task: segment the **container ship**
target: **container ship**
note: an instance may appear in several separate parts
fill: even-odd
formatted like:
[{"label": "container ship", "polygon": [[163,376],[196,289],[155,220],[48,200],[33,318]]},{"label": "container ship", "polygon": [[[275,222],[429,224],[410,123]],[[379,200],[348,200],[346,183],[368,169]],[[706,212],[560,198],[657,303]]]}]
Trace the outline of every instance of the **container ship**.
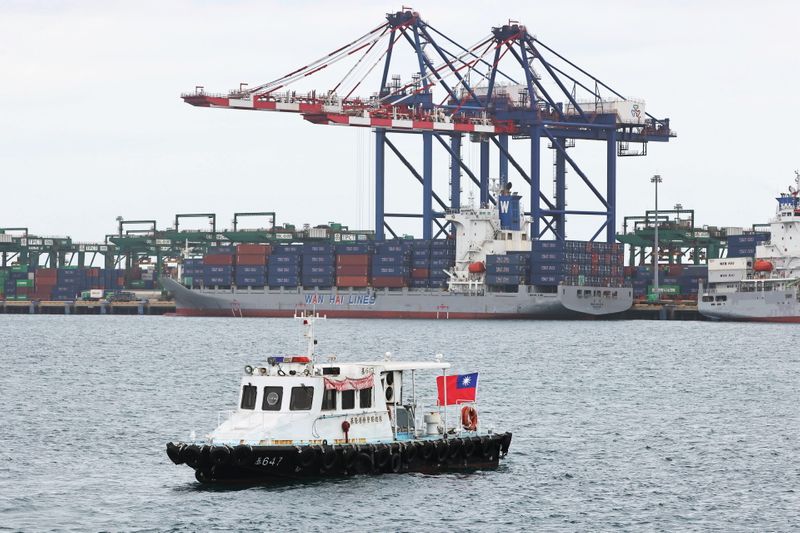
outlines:
[{"label": "container ship", "polygon": [[708,286],[699,292],[698,311],[711,319],[776,322],[800,322],[800,295],[797,290],[800,279],[800,200],[797,195],[800,184],[800,174],[796,173],[795,186],[789,186],[789,193],[782,193],[777,199],[776,216],[770,221],[770,233],[756,233],[740,236],[734,255],[729,248],[728,258],[709,259],[708,270]]},{"label": "container ship", "polygon": [[611,315],[628,310],[632,304],[632,288],[623,282],[623,250],[620,244],[578,241],[530,241],[530,220],[519,212],[519,195],[499,196],[497,206],[466,207],[446,214],[445,219],[452,226],[452,238],[431,240],[399,239],[374,242],[310,242],[278,245],[248,244],[209,247],[203,258],[185,258],[180,279],[161,278],[162,287],[174,295],[178,316],[290,317],[300,310],[312,310],[331,317],[368,318],[464,318],[472,319],[531,318],[574,318]]}]

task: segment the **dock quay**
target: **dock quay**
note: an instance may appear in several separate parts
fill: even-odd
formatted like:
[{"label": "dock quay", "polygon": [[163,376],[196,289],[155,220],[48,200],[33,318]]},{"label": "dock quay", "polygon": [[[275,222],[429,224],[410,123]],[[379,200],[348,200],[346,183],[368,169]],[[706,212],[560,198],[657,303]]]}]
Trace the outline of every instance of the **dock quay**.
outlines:
[{"label": "dock quay", "polygon": [[48,314],[71,315],[162,315],[175,312],[175,301],[143,300],[128,302],[87,301],[9,301],[0,300],[0,314]]}]

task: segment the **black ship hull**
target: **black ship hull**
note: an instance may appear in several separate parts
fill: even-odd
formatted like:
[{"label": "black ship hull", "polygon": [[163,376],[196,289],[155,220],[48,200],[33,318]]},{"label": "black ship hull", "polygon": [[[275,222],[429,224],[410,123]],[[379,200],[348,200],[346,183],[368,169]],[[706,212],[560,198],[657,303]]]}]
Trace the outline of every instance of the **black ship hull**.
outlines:
[{"label": "black ship hull", "polygon": [[201,445],[178,443],[167,443],[167,454],[174,464],[185,464],[195,470],[195,477],[199,482],[217,484],[264,483],[317,478],[414,472],[431,473],[497,468],[500,458],[507,454],[512,438],[511,432],[478,436],[372,444],[351,444],[287,446],[249,446]]}]

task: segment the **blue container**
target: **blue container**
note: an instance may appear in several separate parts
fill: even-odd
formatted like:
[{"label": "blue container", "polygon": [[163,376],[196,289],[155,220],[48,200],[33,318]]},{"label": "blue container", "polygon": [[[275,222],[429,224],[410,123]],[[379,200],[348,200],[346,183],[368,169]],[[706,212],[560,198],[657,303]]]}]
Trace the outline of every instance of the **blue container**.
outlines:
[{"label": "blue container", "polygon": [[304,265],[302,271],[304,276],[305,274],[318,276],[321,275],[335,275],[336,271],[335,265],[329,264],[324,265]]},{"label": "blue container", "polygon": [[430,248],[422,248],[418,249],[414,249],[412,253],[412,259],[429,260],[431,256],[431,252]]},{"label": "blue container", "polygon": [[242,286],[261,287],[265,285],[266,280],[266,276],[263,272],[260,274],[246,274],[237,272],[236,277],[236,286]]},{"label": "blue container", "polygon": [[269,276],[268,280],[270,287],[297,287],[299,284],[299,278],[296,276]]},{"label": "blue container", "polygon": [[447,287],[447,278],[438,279],[432,278],[428,280],[428,287],[432,289],[443,289]]},{"label": "blue container", "polygon": [[558,275],[567,273],[567,266],[563,263],[559,263],[533,263],[530,267],[530,271],[533,275],[540,274],[545,274]]},{"label": "blue container", "polygon": [[327,288],[333,286],[335,281],[335,276],[331,275],[318,275],[306,276],[305,274],[302,278],[302,285],[305,287],[314,287]]},{"label": "blue container", "polygon": [[486,270],[487,274],[497,274],[520,275],[525,275],[528,271],[528,264],[495,264],[487,266]]},{"label": "blue container", "polygon": [[496,274],[487,274],[485,278],[486,284],[491,286],[514,285],[519,285],[525,283],[525,277],[520,275]]},{"label": "blue container", "polygon": [[565,248],[565,244],[564,241],[534,241],[532,244],[532,251],[546,251],[563,252]]},{"label": "blue container", "polygon": [[226,265],[222,266],[214,265],[206,265],[203,270],[205,275],[231,276],[233,272],[233,267]]},{"label": "blue container", "polygon": [[301,261],[301,254],[280,254],[276,255],[274,254],[270,256],[269,263],[270,267],[274,264],[282,264],[280,265],[294,264],[299,265]]},{"label": "blue container", "polygon": [[236,274],[259,275],[264,275],[266,271],[266,267],[262,266],[253,266],[241,265],[236,268]]},{"label": "blue container", "polygon": [[326,254],[324,255],[303,255],[302,259],[302,263],[304,268],[310,265],[335,265],[335,255],[331,254]]},{"label": "blue container", "polygon": [[413,278],[408,280],[408,288],[416,288],[420,289],[429,287],[429,280],[425,279],[413,279]]},{"label": "blue container", "polygon": [[440,280],[444,279],[445,280],[449,279],[449,277],[444,271],[431,269],[429,273],[428,279],[431,280]]},{"label": "blue container", "polygon": [[373,256],[372,263],[374,265],[378,264],[383,265],[409,265],[409,259],[407,256],[400,254],[396,254],[394,255],[377,255]]},{"label": "blue container", "polygon": [[430,259],[420,259],[412,258],[411,263],[410,263],[412,268],[424,268],[426,269],[430,267]]},{"label": "blue container", "polygon": [[280,255],[301,255],[304,250],[304,244],[284,244],[282,245],[278,245],[273,247],[272,251],[271,256]]},{"label": "blue container", "polygon": [[377,277],[384,276],[402,276],[407,277],[409,274],[409,269],[407,266],[397,265],[381,265],[373,263],[372,270],[372,275]]},{"label": "blue container", "polygon": [[206,254],[209,255],[225,254],[226,255],[233,255],[237,252],[235,246],[227,245],[229,246],[211,246],[206,249]]},{"label": "blue container", "polygon": [[356,255],[367,254],[371,253],[372,249],[372,245],[369,243],[341,243],[337,244],[335,248],[336,254],[343,255]]},{"label": "blue container", "polygon": [[430,241],[430,245],[431,249],[450,249],[454,250],[456,246],[455,240],[451,239],[438,239]]},{"label": "blue container", "polygon": [[300,268],[299,265],[291,264],[276,264],[270,263],[268,270],[269,276],[272,277],[273,275],[280,276],[289,275],[298,276],[300,272]]},{"label": "blue container", "polygon": [[455,249],[447,248],[431,248],[430,253],[431,258],[451,257],[455,258]]},{"label": "blue container", "polygon": [[331,243],[303,243],[303,255],[332,255],[334,252],[334,245]]},{"label": "blue container", "polygon": [[524,252],[522,253],[508,253],[503,255],[499,254],[493,255],[487,255],[486,262],[487,269],[492,266],[497,265],[527,265],[529,262],[528,252]]},{"label": "blue container", "polygon": [[386,241],[382,242],[377,242],[375,245],[375,252],[378,254],[405,254],[408,250],[408,245],[407,245],[401,241]]},{"label": "blue container", "polygon": [[451,268],[454,264],[454,260],[447,258],[432,258],[430,262],[430,270],[437,269],[446,269]]},{"label": "blue container", "polygon": [[536,274],[531,276],[531,281],[534,285],[538,285],[549,286],[557,285],[563,280],[563,276],[554,274]]}]

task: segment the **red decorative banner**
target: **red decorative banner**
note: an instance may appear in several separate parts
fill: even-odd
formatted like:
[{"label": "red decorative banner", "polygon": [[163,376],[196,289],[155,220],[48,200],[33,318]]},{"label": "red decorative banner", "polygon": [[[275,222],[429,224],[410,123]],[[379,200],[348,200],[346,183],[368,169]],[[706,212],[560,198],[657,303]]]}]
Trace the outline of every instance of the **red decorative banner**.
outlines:
[{"label": "red decorative banner", "polygon": [[326,389],[334,389],[339,391],[348,390],[359,390],[373,387],[374,379],[374,374],[370,374],[362,378],[344,378],[342,379],[324,378],[325,386]]}]

